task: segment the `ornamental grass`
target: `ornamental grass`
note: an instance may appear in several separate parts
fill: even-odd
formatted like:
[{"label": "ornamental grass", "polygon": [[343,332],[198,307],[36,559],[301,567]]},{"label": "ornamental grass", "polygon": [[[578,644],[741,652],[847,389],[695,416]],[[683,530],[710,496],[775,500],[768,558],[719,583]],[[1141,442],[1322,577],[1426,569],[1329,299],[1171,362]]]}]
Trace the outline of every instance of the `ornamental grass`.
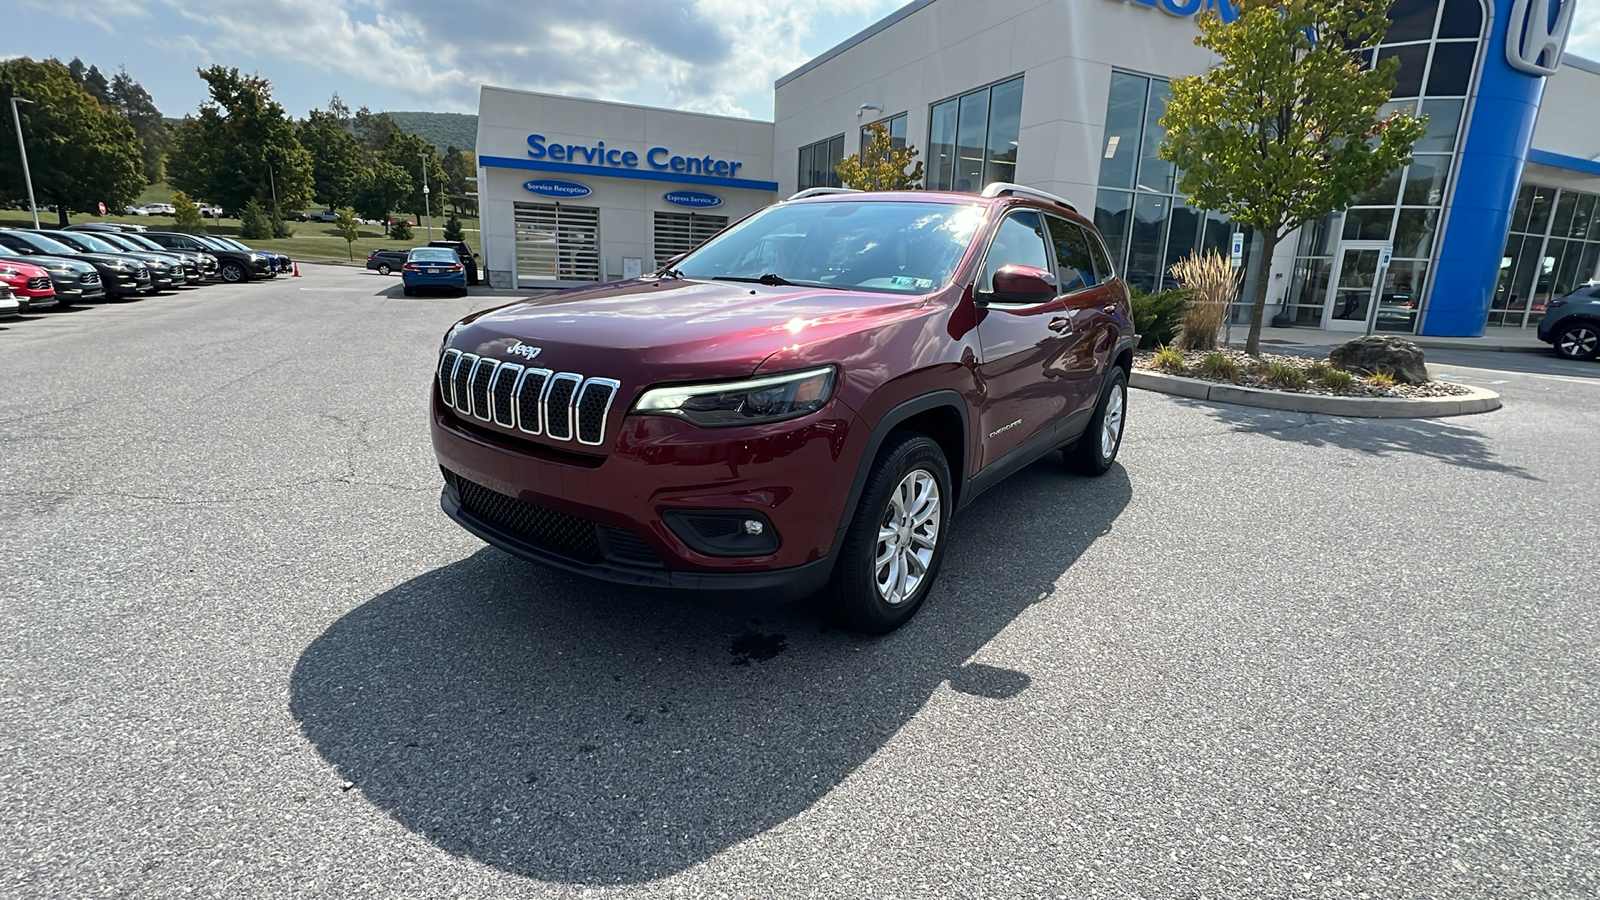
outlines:
[{"label": "ornamental grass", "polygon": [[1180,348],[1194,350],[1214,350],[1218,345],[1218,332],[1239,289],[1239,273],[1219,251],[1211,250],[1203,254],[1193,252],[1172,266],[1171,272],[1180,285],[1193,291],[1193,295],[1185,305],[1182,320],[1182,329],[1175,342]]}]

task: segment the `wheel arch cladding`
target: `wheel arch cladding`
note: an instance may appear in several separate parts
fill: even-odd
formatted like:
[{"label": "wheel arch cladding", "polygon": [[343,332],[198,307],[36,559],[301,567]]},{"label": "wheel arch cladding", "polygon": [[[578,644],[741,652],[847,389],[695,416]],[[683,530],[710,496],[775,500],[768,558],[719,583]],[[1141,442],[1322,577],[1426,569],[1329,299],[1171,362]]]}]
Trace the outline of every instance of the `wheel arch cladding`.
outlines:
[{"label": "wheel arch cladding", "polygon": [[861,497],[869,472],[890,434],[898,430],[910,430],[926,434],[937,443],[945,454],[952,481],[952,509],[963,494],[967,483],[966,461],[969,457],[968,419],[962,396],[954,390],[943,389],[904,401],[888,411],[874,427],[867,446],[860,459],[830,552],[836,555],[840,538],[847,529]]}]

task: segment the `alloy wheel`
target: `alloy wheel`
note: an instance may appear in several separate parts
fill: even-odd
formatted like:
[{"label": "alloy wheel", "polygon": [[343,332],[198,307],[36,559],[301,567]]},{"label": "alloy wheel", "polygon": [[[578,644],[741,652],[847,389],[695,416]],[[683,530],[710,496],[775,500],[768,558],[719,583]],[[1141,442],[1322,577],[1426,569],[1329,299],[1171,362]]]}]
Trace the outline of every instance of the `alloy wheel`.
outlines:
[{"label": "alloy wheel", "polygon": [[1588,325],[1579,325],[1563,332],[1556,346],[1562,356],[1577,359],[1586,359],[1595,355],[1600,346],[1600,331]]},{"label": "alloy wheel", "polygon": [[941,511],[941,499],[937,478],[926,469],[917,468],[905,475],[890,497],[878,534],[874,568],[876,588],[881,599],[890,606],[901,606],[912,598],[927,576],[938,541]]},{"label": "alloy wheel", "polygon": [[1102,458],[1110,458],[1116,451],[1124,423],[1125,387],[1119,385],[1107,399],[1105,411],[1102,420],[1102,425],[1100,438]]}]

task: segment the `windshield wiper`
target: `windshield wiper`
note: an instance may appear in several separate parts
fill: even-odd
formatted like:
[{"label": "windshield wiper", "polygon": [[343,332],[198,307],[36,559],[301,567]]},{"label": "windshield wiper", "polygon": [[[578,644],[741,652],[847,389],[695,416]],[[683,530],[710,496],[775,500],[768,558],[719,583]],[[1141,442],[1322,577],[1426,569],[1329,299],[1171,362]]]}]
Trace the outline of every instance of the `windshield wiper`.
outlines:
[{"label": "windshield wiper", "polygon": [[766,273],[758,277],[714,276],[712,280],[722,280],[747,283],[757,283],[772,286],[800,286],[839,289],[838,286],[823,283],[811,282],[797,282],[786,279],[774,273]]},{"label": "windshield wiper", "polygon": [[672,268],[665,268],[654,273],[656,278],[673,278],[682,281],[685,277],[680,269]]}]

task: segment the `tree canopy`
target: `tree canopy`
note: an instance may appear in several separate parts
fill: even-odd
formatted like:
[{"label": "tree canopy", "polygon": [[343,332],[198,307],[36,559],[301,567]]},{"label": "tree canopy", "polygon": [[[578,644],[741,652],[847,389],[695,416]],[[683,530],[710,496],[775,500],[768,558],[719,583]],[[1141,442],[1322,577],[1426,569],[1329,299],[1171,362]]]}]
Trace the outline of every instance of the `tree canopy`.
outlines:
[{"label": "tree canopy", "polygon": [[[0,62],[0,117],[7,132],[14,134],[9,97],[16,96],[34,102],[19,109],[37,203],[57,206],[59,225],[66,226],[71,210],[93,210],[100,202],[117,209],[135,200],[145,185],[139,139],[131,125],[90,93],[65,65],[56,60],[37,61],[23,57]],[[0,191],[13,198],[26,197],[20,156],[14,149],[0,153]]]},{"label": "tree canopy", "polygon": [[280,103],[274,100],[269,80],[218,65],[198,71],[209,87],[210,99],[194,116],[186,117],[175,131],[168,161],[169,182],[175,187],[235,210],[254,200],[266,207],[271,204],[275,193],[279,209],[299,209],[311,201],[314,188],[312,159],[298,140],[295,126]]},{"label": "tree canopy", "polygon": [[299,141],[310,155],[312,162],[314,198],[330,210],[352,205],[367,164],[367,154],[336,111],[312,110],[307,119],[299,124]]},{"label": "tree canopy", "polygon": [[1159,154],[1183,171],[1178,185],[1193,207],[1217,211],[1256,230],[1262,240],[1247,352],[1257,354],[1268,283],[1266,272],[1278,241],[1302,224],[1348,206],[1352,199],[1410,161],[1410,149],[1423,132],[1426,122],[1403,113],[1377,115],[1393,90],[1399,60],[1391,57],[1370,70],[1357,51],[1378,44],[1388,28],[1388,0],[1240,0],[1238,20],[1227,24],[1214,12],[1201,13],[1196,44],[1212,51],[1221,60],[1204,75],[1175,79],[1162,123],[1168,133]]},{"label": "tree canopy", "polygon": [[859,190],[870,191],[917,189],[921,187],[924,173],[920,160],[911,166],[919,152],[909,145],[900,149],[894,148],[887,128],[880,123],[866,126],[871,138],[861,153],[844,158],[834,169],[844,186]]}]

